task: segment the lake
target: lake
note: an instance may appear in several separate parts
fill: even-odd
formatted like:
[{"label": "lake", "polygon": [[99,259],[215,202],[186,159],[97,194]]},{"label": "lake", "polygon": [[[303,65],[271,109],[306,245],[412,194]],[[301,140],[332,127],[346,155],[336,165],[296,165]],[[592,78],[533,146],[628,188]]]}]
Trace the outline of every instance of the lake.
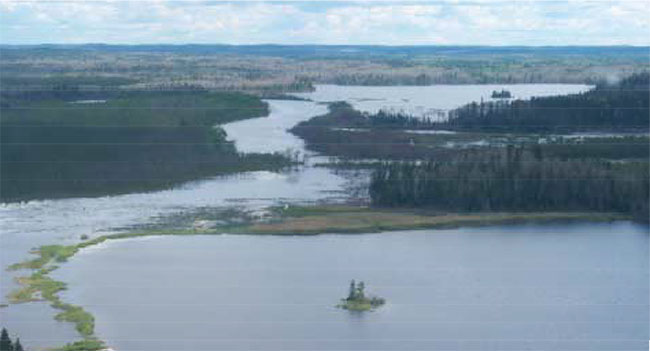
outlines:
[{"label": "lake", "polygon": [[[79,242],[82,234],[92,237],[122,231],[132,226],[145,225],[176,214],[208,208],[225,208],[234,206],[252,209],[287,203],[334,202],[348,200],[352,193],[350,189],[367,180],[364,173],[348,173],[310,166],[325,159],[305,150],[303,141],[285,131],[301,121],[326,112],[326,106],[317,102],[347,99],[357,108],[370,112],[377,109],[412,105],[416,110],[449,109],[488,96],[492,90],[506,89],[521,97],[582,92],[590,87],[583,85],[480,85],[413,87],[352,87],[318,86],[315,92],[307,93],[315,102],[269,100],[271,115],[265,117],[225,124],[224,128],[239,150],[246,152],[280,152],[290,149],[311,157],[306,166],[280,173],[264,172],[251,172],[232,176],[216,177],[188,183],[169,190],[94,198],[76,198],[34,201],[0,205],[0,266],[3,270],[11,264],[27,259],[32,248],[48,244],[70,244]],[[56,312],[45,303],[28,303],[0,309],[2,325],[19,334],[28,348],[55,346],[79,338],[71,324],[53,321]],[[4,272],[0,276],[0,303],[6,303],[5,295],[16,287],[14,277],[28,272]],[[118,345],[113,334],[109,334],[107,320],[119,325],[129,320],[105,319],[103,315],[97,315],[98,326],[111,345]],[[336,304],[331,299],[344,293],[349,277],[340,277],[342,281],[331,282],[336,294],[326,293],[327,307]],[[84,289],[83,284],[73,284],[69,293],[74,300],[93,311],[87,300],[76,298],[77,289]],[[626,257],[620,257],[614,268],[631,266]],[[390,301],[383,311],[394,310],[394,296],[386,296]],[[277,240],[281,243],[291,239],[270,237],[255,240]],[[151,251],[141,251],[142,260],[147,260]],[[363,240],[376,236],[370,235],[347,240]],[[365,277],[372,288],[375,284],[370,277]],[[76,275],[71,269],[67,274],[72,279]],[[199,240],[226,240],[217,237]],[[103,252],[90,249],[88,253]],[[382,262],[370,262],[371,266]],[[191,283],[185,287],[191,291]]]},{"label": "lake", "polygon": [[[401,350],[640,350],[648,344],[648,228],[626,223],[605,224],[530,225],[395,232],[374,234],[273,237],[237,235],[162,237],[116,241],[82,252],[53,275],[71,284],[63,299],[83,306],[97,317],[96,333],[116,350]],[[375,312],[356,313],[334,308],[339,299],[346,296],[350,279],[364,280],[368,291],[385,298],[388,303]]]},{"label": "lake", "polygon": [[427,116],[433,119],[444,119],[448,110],[456,108],[473,101],[492,101],[491,92],[504,89],[511,92],[514,99],[528,99],[534,97],[572,94],[584,92],[592,88],[591,86],[574,84],[512,84],[496,85],[486,84],[484,85],[442,85],[420,86],[353,86],[317,85],[314,92],[292,94],[299,97],[306,98],[319,102],[346,101],[353,105],[355,109],[374,114],[382,110],[390,112],[401,112],[420,117]]}]

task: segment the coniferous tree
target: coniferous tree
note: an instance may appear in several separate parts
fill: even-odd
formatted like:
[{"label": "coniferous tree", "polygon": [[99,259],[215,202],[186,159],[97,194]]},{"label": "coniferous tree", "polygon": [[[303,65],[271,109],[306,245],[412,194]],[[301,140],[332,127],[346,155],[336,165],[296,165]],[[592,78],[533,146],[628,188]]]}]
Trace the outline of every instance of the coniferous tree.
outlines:
[{"label": "coniferous tree", "polygon": [[20,340],[21,339],[17,338],[14,346],[14,351],[24,351],[24,350],[20,342]]},{"label": "coniferous tree", "polygon": [[351,280],[349,291],[348,300],[354,300],[356,297],[357,290],[355,280]]},{"label": "coniferous tree", "polygon": [[11,339],[9,337],[7,330],[3,328],[0,335],[0,351],[14,351],[14,350]]},{"label": "coniferous tree", "polygon": [[361,299],[365,298],[365,294],[364,289],[365,291],[365,285],[363,281],[360,281],[357,287],[357,298]]}]

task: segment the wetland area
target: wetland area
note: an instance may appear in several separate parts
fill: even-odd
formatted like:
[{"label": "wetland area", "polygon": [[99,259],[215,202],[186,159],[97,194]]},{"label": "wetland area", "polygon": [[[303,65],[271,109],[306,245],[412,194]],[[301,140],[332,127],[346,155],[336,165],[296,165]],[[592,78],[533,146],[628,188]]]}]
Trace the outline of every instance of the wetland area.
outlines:
[{"label": "wetland area", "polygon": [[[108,196],[37,200],[2,204],[0,211],[3,231],[0,260],[3,269],[35,257],[29,250],[47,245],[73,246],[99,238],[108,238],[78,249],[48,275],[68,287],[57,294],[61,301],[81,308],[92,316],[95,330],[89,334],[115,350],[445,350],[615,350],[640,348],[648,341],[648,226],[619,213],[591,213],[499,214],[464,214],[449,218],[439,212],[369,210],[371,169],[355,167],[327,167],[340,159],[310,149],[305,141],[287,131],[297,124],[328,112],[327,102],[345,100],[357,110],[371,114],[383,109],[405,111],[418,117],[456,108],[473,101],[489,100],[494,89],[508,89],[516,98],[582,93],[592,88],[586,85],[498,85],[371,87],[317,85],[314,92],[294,94],[308,100],[266,100],[270,115],[226,123],[221,126],[238,152],[292,154],[303,161],[279,171],[253,171],[187,182],[168,189]],[[55,321],[56,310],[46,300],[13,304],[6,297],[20,287],[14,278],[30,273],[25,268],[2,273],[3,324],[34,350],[55,346],[81,339],[74,323]],[[364,280],[372,293],[387,299],[384,307],[363,314],[335,308],[350,279]],[[431,133],[425,137],[441,138],[441,144],[458,139],[457,133]]]}]

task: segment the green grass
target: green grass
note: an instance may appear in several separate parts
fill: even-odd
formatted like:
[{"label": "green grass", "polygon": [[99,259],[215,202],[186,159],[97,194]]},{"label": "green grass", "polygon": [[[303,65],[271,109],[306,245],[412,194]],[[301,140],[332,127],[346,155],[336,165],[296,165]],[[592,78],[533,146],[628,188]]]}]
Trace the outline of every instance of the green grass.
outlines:
[{"label": "green grass", "polygon": [[86,311],[81,307],[63,303],[57,308],[64,310],[55,316],[55,319],[59,321],[71,322],[71,323],[75,324],[75,328],[81,335],[85,337],[91,337],[94,333],[94,317],[90,313]]},{"label": "green grass", "polygon": [[336,307],[352,311],[361,312],[366,311],[370,311],[378,308],[385,304],[385,300],[380,298],[374,297],[370,298],[366,297],[354,299],[342,299],[340,305],[339,303]]},{"label": "green grass", "polygon": [[373,309],[373,307],[369,301],[367,300],[359,301],[353,300],[351,301],[343,299],[339,305],[337,305],[337,307],[348,310],[353,311],[361,312],[365,311],[369,311]]},{"label": "green grass", "polygon": [[469,213],[445,213],[435,212],[419,209],[402,209],[398,210],[347,206],[291,207],[278,210],[279,216],[270,222],[245,224],[233,231],[237,233],[291,235],[300,234],[309,235],[325,233],[361,233],[400,230],[435,228],[450,228],[464,226],[482,226],[531,222],[574,221],[606,221],[632,219],[628,215],[613,213],[570,212],[519,212]]},{"label": "green grass", "polygon": [[97,351],[105,349],[105,344],[101,341],[93,339],[87,339],[85,340],[77,341],[66,345],[60,348],[54,349],[57,351]]},{"label": "green grass", "polygon": [[23,303],[35,301],[48,301],[52,307],[62,311],[55,316],[56,320],[74,323],[76,331],[86,338],[91,338],[94,333],[94,317],[80,307],[62,302],[57,293],[66,289],[66,284],[51,278],[48,274],[58,268],[57,263],[65,262],[82,248],[98,244],[109,238],[105,236],[77,244],[68,246],[58,245],[46,245],[32,252],[40,257],[13,265],[9,269],[36,269],[31,275],[15,278],[21,287],[9,293],[8,297],[9,303]]},{"label": "green grass", "polygon": [[35,259],[11,265],[9,268],[10,270],[25,269],[39,269],[44,267],[48,263],[52,261],[59,262],[64,262],[78,251],[78,247],[74,246],[50,245],[44,246],[32,252],[39,255],[39,257]]}]

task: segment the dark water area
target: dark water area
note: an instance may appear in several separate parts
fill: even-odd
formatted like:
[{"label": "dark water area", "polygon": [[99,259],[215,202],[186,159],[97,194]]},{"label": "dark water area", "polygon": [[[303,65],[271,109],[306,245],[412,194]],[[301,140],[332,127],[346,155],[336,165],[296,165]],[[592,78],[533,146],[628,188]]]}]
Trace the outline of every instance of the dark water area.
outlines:
[{"label": "dark water area", "polygon": [[[158,237],[110,242],[83,252],[54,274],[58,278],[71,284],[63,299],[83,306],[97,317],[97,334],[116,350],[439,350],[641,350],[648,345],[649,256],[647,227],[622,222],[609,224],[528,225],[442,230],[429,230],[372,234],[275,237],[241,235]],[[369,292],[385,298],[388,303],[377,311],[359,314],[335,308],[339,299],[346,296],[349,279],[365,280]]]}]

